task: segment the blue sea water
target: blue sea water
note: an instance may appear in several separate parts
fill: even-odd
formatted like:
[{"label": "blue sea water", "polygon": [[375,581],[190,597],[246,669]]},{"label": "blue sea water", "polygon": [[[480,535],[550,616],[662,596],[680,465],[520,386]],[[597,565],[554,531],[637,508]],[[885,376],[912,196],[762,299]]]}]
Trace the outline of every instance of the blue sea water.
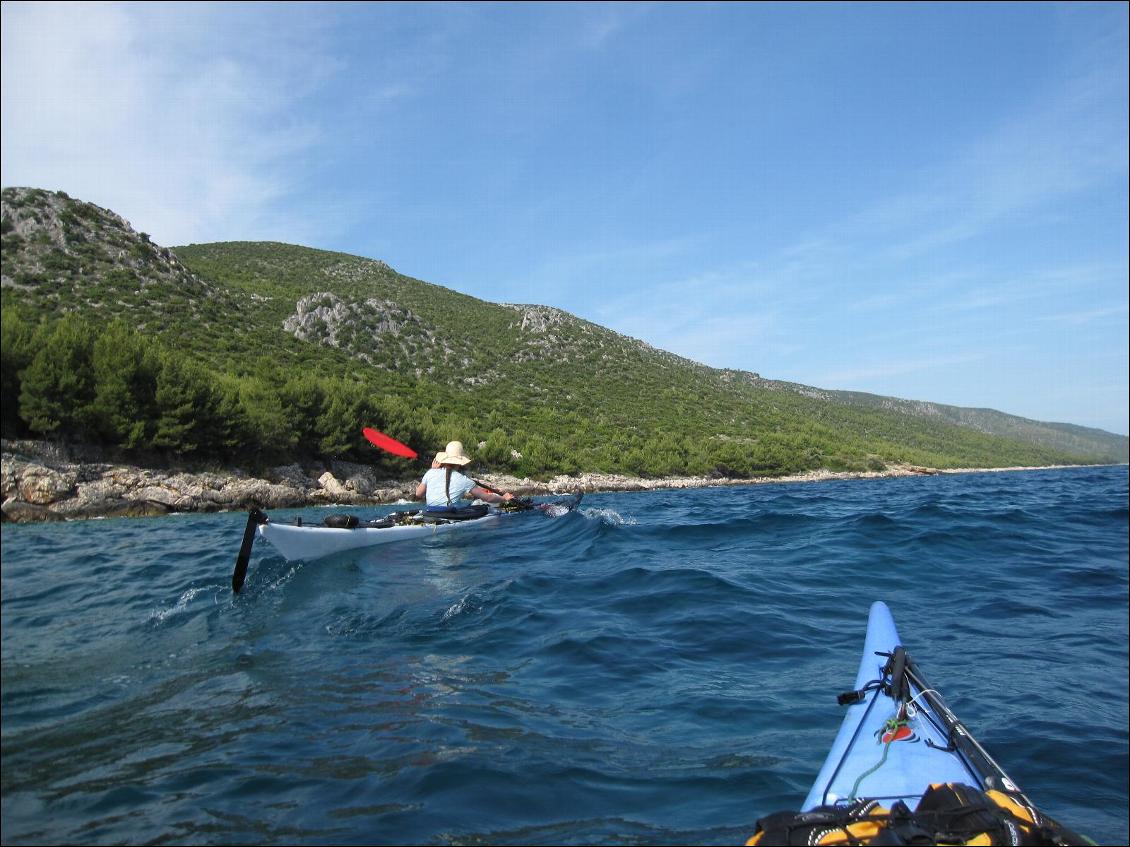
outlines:
[{"label": "blue sea water", "polygon": [[752,834],[759,816],[799,807],[843,718],[835,696],[854,682],[870,603],[884,599],[925,675],[998,762],[1045,812],[1100,843],[1128,843],[1128,468],[1110,467],[588,495],[577,512],[553,519],[537,514],[504,519],[492,530],[407,542],[314,563],[290,563],[257,542],[243,593],[233,597],[229,583],[246,516],[236,513],[2,527],[2,839],[5,844],[106,843],[295,844],[409,843],[740,844]]}]

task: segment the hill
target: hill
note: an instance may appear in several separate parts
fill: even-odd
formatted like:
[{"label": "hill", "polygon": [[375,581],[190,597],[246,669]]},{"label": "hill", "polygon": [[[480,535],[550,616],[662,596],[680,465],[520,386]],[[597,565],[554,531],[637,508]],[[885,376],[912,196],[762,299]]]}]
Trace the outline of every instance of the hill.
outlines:
[{"label": "hill", "polygon": [[[3,189],[4,434],[80,438],[137,451],[214,461],[264,462],[318,456],[374,461],[373,450],[358,437],[362,425],[376,426],[426,453],[454,437],[476,447],[476,457],[495,470],[530,476],[587,471],[626,473],[652,477],[688,474],[741,477],[817,470],[867,470],[895,463],[957,468],[1127,461],[1127,439],[1097,430],[1031,421],[1001,413],[834,391],[765,379],[753,373],[705,367],[553,308],[534,304],[494,304],[398,273],[382,261],[287,244],[235,242],[161,248],[114,213],[59,193],[11,188]],[[69,368],[88,377],[71,386],[63,376]]]}]

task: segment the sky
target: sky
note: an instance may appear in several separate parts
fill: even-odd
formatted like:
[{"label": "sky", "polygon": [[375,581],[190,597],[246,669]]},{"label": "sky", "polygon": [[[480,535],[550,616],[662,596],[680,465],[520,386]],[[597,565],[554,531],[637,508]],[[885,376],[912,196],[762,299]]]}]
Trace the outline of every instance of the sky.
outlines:
[{"label": "sky", "polygon": [[550,305],[698,362],[810,385],[1002,411],[1029,418],[1128,433],[1128,3],[270,3],[2,3],[2,183],[59,190],[119,213],[161,245],[250,240],[279,241],[383,260],[402,273],[489,301]]}]

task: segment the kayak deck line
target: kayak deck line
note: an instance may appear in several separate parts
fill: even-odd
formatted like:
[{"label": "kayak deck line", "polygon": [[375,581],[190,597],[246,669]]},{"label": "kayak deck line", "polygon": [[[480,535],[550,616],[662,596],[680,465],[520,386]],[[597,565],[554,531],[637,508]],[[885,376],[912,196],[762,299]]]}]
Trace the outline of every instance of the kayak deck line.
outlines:
[{"label": "kayak deck line", "polygon": [[840,694],[837,702],[849,707],[829,752],[799,812],[778,812],[757,821],[757,832],[746,844],[838,844],[1007,843],[1088,844],[1089,840],[1042,814],[947,706],[940,693],[929,684],[903,645],[887,605],[878,600],[870,608],[864,648],[853,690]]},{"label": "kayak deck line", "polygon": [[430,512],[426,510],[393,513],[376,520],[364,522],[352,515],[332,515],[322,520],[320,524],[306,524],[300,516],[291,523],[276,522],[258,508],[251,508],[232,579],[233,592],[238,593],[244,584],[249,563],[251,547],[256,538],[263,538],[288,561],[300,560],[313,561],[340,553],[411,539],[423,539],[459,530],[471,530],[493,525],[505,516],[535,512],[554,517],[571,511],[579,505],[583,495],[578,493],[549,503],[535,503],[530,500],[522,500],[496,507],[476,506],[444,512]]}]

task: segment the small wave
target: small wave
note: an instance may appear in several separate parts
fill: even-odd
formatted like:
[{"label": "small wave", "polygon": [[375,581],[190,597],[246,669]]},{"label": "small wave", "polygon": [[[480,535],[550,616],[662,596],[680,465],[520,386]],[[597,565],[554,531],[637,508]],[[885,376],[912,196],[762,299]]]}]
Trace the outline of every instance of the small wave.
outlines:
[{"label": "small wave", "polygon": [[561,504],[546,504],[542,510],[545,515],[549,517],[560,517],[572,511],[571,507]]},{"label": "small wave", "polygon": [[277,578],[271,581],[267,586],[267,590],[276,590],[280,588],[292,579],[301,569],[300,564],[291,566]]},{"label": "small wave", "polygon": [[178,614],[186,610],[191,601],[206,588],[191,588],[182,594],[178,601],[173,607],[164,609],[156,610],[150,613],[148,620],[158,623],[162,623],[171,616]]},{"label": "small wave", "polygon": [[473,613],[481,608],[481,604],[474,594],[468,594],[446,610],[441,618],[441,622],[445,623],[451,619],[456,617],[467,611]]},{"label": "small wave", "polygon": [[344,614],[324,625],[324,630],[330,636],[362,639],[380,632],[396,631],[404,626],[409,610],[404,606],[398,606],[382,616],[375,615],[362,611],[357,611]]},{"label": "small wave", "polygon": [[790,514],[774,511],[749,514],[720,513],[698,522],[648,524],[645,532],[667,545],[699,549],[712,549],[736,540],[745,545],[752,538],[763,544],[774,539],[794,537],[808,526],[818,527],[823,525],[818,517],[802,514]]},{"label": "small wave", "polygon": [[640,596],[660,591],[671,591],[676,593],[717,590],[729,591],[738,590],[739,586],[717,573],[704,569],[692,567],[665,567],[653,568],[638,566],[631,566],[589,580],[586,586],[598,596],[624,593],[629,596]]},{"label": "small wave", "polygon": [[871,512],[851,519],[847,522],[858,529],[881,529],[898,526],[900,525],[900,521],[896,518],[880,512]]},{"label": "small wave", "polygon": [[1026,616],[1049,617],[1056,617],[1057,613],[1050,604],[1007,597],[994,597],[971,605],[970,612],[984,620],[1015,620]]},{"label": "small wave", "polygon": [[588,519],[598,521],[603,524],[609,526],[634,526],[638,524],[637,520],[632,517],[624,517],[614,510],[605,508],[583,508],[578,511]]}]

